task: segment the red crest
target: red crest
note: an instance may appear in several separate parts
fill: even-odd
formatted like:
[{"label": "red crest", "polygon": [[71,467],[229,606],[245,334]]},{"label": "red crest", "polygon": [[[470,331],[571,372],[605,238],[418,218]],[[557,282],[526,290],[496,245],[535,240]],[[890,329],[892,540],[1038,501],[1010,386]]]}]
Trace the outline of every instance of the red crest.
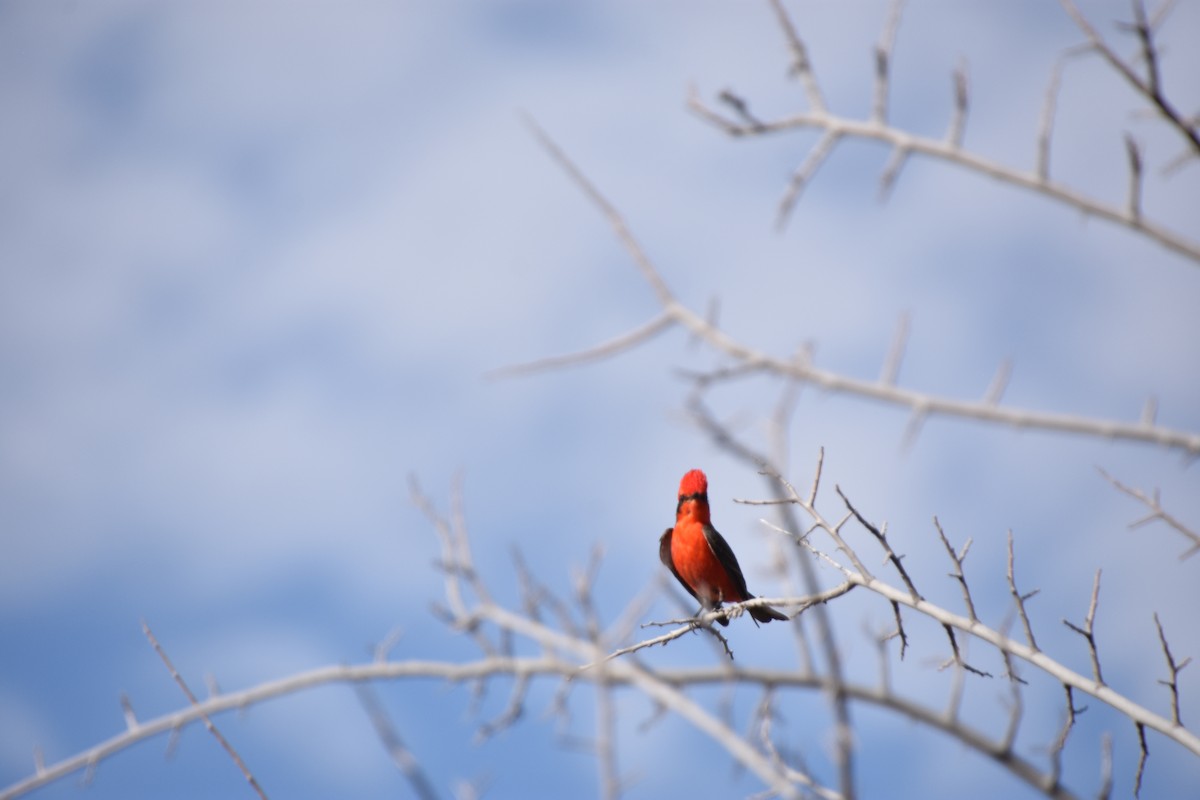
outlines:
[{"label": "red crest", "polygon": [[707,479],[704,472],[698,469],[693,469],[685,474],[680,482],[679,493],[680,497],[697,494],[707,494]]}]

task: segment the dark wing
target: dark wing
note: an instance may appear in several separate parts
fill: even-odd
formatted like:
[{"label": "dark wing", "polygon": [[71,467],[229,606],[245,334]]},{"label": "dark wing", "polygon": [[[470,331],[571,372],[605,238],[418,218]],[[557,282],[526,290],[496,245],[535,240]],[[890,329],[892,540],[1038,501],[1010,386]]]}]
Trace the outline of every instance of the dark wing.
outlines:
[{"label": "dark wing", "polygon": [[[705,525],[704,529],[706,540],[713,553],[728,573],[735,589],[741,592],[742,600],[747,600],[755,598],[748,590],[745,579],[735,556],[731,548],[721,535],[710,525]],[[750,616],[757,622],[767,623],[773,620],[785,621],[789,619],[786,615],[769,606],[760,606],[749,609]],[[726,620],[718,620],[724,624]]]},{"label": "dark wing", "polygon": [[668,528],[660,538],[659,554],[660,560],[671,572],[678,581],[687,591],[691,596],[699,602],[701,600],[692,589],[682,578],[679,574],[674,565],[671,553],[671,545],[673,528]]},{"label": "dark wing", "polygon": [[752,597],[747,588],[746,582],[735,555],[725,539],[710,525],[705,524],[703,528],[706,540],[712,552],[729,576],[734,586],[741,594],[742,598],[725,598],[726,602],[734,602]]}]

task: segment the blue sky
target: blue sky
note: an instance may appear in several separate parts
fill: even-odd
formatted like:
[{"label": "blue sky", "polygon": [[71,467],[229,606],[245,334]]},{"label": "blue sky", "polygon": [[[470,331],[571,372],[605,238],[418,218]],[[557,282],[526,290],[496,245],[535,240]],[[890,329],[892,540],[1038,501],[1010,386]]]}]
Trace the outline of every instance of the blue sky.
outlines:
[{"label": "blue sky", "polygon": [[[434,534],[407,498],[411,474],[444,506],[457,473],[478,560],[499,600],[518,601],[508,558],[517,545],[546,584],[563,591],[596,542],[606,547],[597,602],[610,615],[660,575],[655,539],[670,522],[678,476],[693,466],[709,471],[716,522],[738,551],[754,590],[769,595],[770,535],[734,497],[763,497],[762,482],[687,423],[677,370],[723,363],[675,332],[611,362],[516,380],[484,379],[496,367],[587,347],[647,321],[658,309],[609,229],[520,124],[521,111],[536,118],[621,210],[680,299],[699,310],[718,297],[724,329],[778,355],[811,341],[820,365],[861,377],[877,376],[899,315],[912,318],[902,384],[955,397],[980,397],[1003,358],[1016,365],[1005,400],[1016,406],[1132,420],[1153,393],[1163,426],[1200,431],[1196,265],[1065,207],[942,165],[912,162],[885,205],[876,200],[885,149],[847,142],[823,168],[782,235],[774,231],[775,202],[813,135],[731,142],[684,110],[687,93],[737,88],[763,117],[802,108],[802,91],[785,79],[787,52],[766,4],[590,2],[156,4],[152,2],[2,4],[0,12],[0,262],[0,786],[29,774],[35,745],[54,761],[119,732],[123,691],[143,718],[182,706],[182,698],[139,631],[145,617],[193,686],[210,673],[228,690],[325,664],[356,661],[397,625],[406,632],[395,658],[470,656],[428,613],[440,592]],[[972,579],[994,625],[1007,614],[1003,541],[1012,529],[1024,582],[1037,587],[1046,648],[1086,672],[1086,650],[1054,629],[1084,614],[1095,568],[1105,566],[1100,622],[1110,682],[1163,712],[1163,668],[1150,614],[1157,609],[1180,657],[1200,653],[1198,560],[1176,561],[1185,543],[1165,528],[1125,529],[1141,510],[1097,477],[1098,465],[1134,486],[1155,487],[1180,519],[1200,522],[1195,466],[1147,446],[930,420],[913,448],[902,449],[905,413],[861,400],[804,390],[791,442],[793,478],[804,484],[823,445],[827,477],[890,530],[933,600],[957,603],[931,515],[958,541],[973,537]],[[893,121],[938,136],[950,115],[950,70],[966,59],[973,94],[966,146],[1012,165],[1032,166],[1043,90],[1055,57],[1079,38],[1057,6],[912,1],[901,24],[894,63]],[[556,687],[536,686],[527,718],[498,740],[475,746],[469,691],[429,683],[379,687],[404,736],[448,797],[455,779],[486,779],[490,797],[588,794],[595,785],[594,760],[562,746],[542,712]],[[406,791],[349,689],[338,686],[218,719],[273,796],[373,795]],[[1123,130],[1139,138],[1156,170],[1181,149],[1093,59],[1074,59],[1065,70],[1051,170],[1058,180],[1117,203],[1125,188]],[[71,777],[35,797],[211,796],[243,791],[239,775],[201,729],[188,729],[168,761],[158,740],[104,762],[86,791]],[[925,797],[978,789],[983,774],[998,797],[1020,796],[1023,786],[909,722],[862,710],[860,757]],[[676,719],[639,732],[649,706],[626,696],[619,759],[640,798],[682,788],[664,764],[686,764],[696,789],[741,797],[759,788]],[[794,11],[833,109],[851,115],[870,108],[871,51],[887,13],[883,3],[804,2]],[[1127,725],[1095,704],[1067,762],[1072,788],[1094,792],[1099,732],[1115,731],[1118,787],[1137,764]],[[1171,19],[1166,79],[1186,110],[1197,106],[1199,6],[1183,3]],[[751,441],[761,443],[779,386],[748,380],[715,391],[713,406]],[[1146,212],[1198,239],[1195,164],[1147,188]],[[831,734],[824,704],[811,694],[787,697],[788,739],[821,774]],[[850,597],[837,616],[853,673],[869,680],[876,666],[862,627],[887,624],[889,608]],[[1195,758],[1153,736],[1147,783],[1154,796],[1197,775]],[[793,664],[790,636],[734,623],[735,649],[747,663]],[[940,633],[928,630],[902,676],[915,693],[940,698]],[[1035,761],[1059,724],[1059,693],[1049,686],[1047,707],[1030,708],[1019,749]],[[649,664],[711,664],[709,647],[689,640],[646,656]],[[974,686],[975,720],[995,731],[1005,689]],[[1088,12],[1110,33],[1124,3],[1093,3]],[[590,695],[575,697],[575,733],[590,733]],[[504,708],[505,686],[496,686],[482,716]],[[1185,672],[1185,721],[1200,710]],[[737,695],[743,715],[758,698]]]}]

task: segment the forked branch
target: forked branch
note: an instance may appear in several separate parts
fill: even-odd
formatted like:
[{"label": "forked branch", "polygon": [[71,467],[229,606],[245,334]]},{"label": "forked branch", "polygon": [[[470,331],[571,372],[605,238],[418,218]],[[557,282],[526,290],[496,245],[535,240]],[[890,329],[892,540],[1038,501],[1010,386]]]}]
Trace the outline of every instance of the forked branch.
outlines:
[{"label": "forked branch", "polygon": [[1034,429],[1148,443],[1200,456],[1200,434],[1170,429],[1148,421],[1124,422],[1014,408],[999,404],[995,385],[978,401],[951,399],[909,389],[884,381],[860,379],[815,366],[809,357],[779,358],[732,338],[708,318],[679,302],[620,214],[561,149],[531,120],[526,121],[547,151],[602,213],[661,304],[661,312],[647,323],[608,342],[577,352],[506,367],[497,372],[505,374],[530,373],[585,363],[616,354],[676,325],[734,361],[738,372],[755,371],[815,386],[827,392],[842,392],[910,409],[916,421],[935,416],[958,417],[1023,429]]},{"label": "forked branch", "polygon": [[[928,157],[1039,194],[1093,216],[1125,227],[1200,265],[1200,243],[1149,218],[1141,207],[1143,156],[1129,138],[1130,187],[1124,206],[1096,198],[1050,178],[1049,161],[1054,107],[1062,64],[1054,66],[1037,135],[1035,164],[1032,170],[1017,169],[962,148],[969,97],[965,67],[954,70],[954,114],[947,135],[940,139],[921,136],[893,126],[888,122],[887,103],[890,78],[890,62],[901,3],[893,3],[875,54],[875,76],[870,114],[861,120],[830,112],[822,97],[806,55],[804,77],[810,109],[772,119],[746,119],[744,115],[729,116],[703,102],[694,92],[687,103],[697,116],[732,137],[750,137],[806,129],[818,130],[822,135],[793,176],[780,203],[778,226],[785,225],[803,188],[840,142],[847,139],[866,139],[886,144],[892,153],[880,179],[881,195],[886,197],[900,170],[913,155]],[[1133,62],[1122,59],[1069,0],[1059,0],[1094,48],[1188,144],[1190,158],[1200,157],[1200,130],[1195,119],[1187,118],[1177,110],[1163,89],[1159,69],[1160,52],[1154,37],[1154,22],[1147,19],[1141,0],[1133,0],[1135,21],[1128,26],[1141,42],[1138,60],[1145,65],[1145,76],[1140,75]],[[771,2],[792,52],[807,52],[795,25],[779,1]],[[741,108],[749,108],[749,101],[727,89],[722,97],[736,97]]]}]

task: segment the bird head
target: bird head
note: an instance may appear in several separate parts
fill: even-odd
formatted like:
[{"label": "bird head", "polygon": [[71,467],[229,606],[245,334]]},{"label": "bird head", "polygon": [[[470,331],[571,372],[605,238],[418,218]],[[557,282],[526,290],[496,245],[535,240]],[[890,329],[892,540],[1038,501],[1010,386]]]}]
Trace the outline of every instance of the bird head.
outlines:
[{"label": "bird head", "polygon": [[698,469],[693,469],[685,474],[681,480],[679,490],[679,498],[682,499],[688,496],[697,495],[705,496],[707,492],[707,479],[704,472]]}]

